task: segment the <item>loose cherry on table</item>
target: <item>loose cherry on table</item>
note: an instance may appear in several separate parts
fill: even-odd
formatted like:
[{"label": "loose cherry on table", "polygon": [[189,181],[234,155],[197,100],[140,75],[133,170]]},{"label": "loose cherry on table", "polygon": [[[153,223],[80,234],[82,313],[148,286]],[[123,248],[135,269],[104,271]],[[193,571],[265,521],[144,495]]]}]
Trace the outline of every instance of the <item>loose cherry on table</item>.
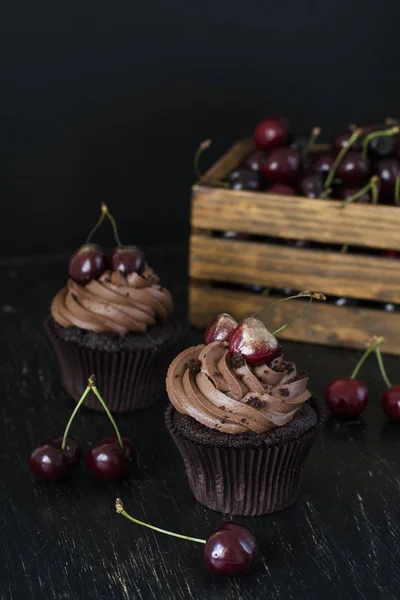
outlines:
[{"label": "loose cherry on table", "polygon": [[382,396],[382,407],[387,416],[392,420],[399,421],[400,419],[400,385],[396,385],[390,387],[386,389]]},{"label": "loose cherry on table", "polygon": [[135,454],[132,444],[127,438],[122,438],[115,422],[108,408],[95,385],[95,378],[93,374],[88,381],[88,385],[71,415],[63,435],[55,435],[35,447],[29,458],[29,467],[31,471],[37,478],[52,481],[57,481],[64,478],[67,474],[78,466],[81,454],[80,446],[74,438],[68,436],[69,430],[76,415],[89,392],[93,392],[99,400],[114,427],[116,434],[104,439],[93,447],[87,458],[87,466],[92,473],[102,479],[117,479],[127,472],[129,464],[133,459]]},{"label": "loose cherry on table", "polygon": [[282,117],[275,117],[262,120],[256,126],[253,136],[257,148],[264,150],[268,150],[282,146],[288,141],[290,134],[290,125],[287,119]]},{"label": "loose cherry on table", "polygon": [[264,178],[269,182],[284,183],[293,181],[297,179],[301,171],[302,166],[300,153],[297,150],[289,148],[280,148],[271,152],[261,163],[260,170]]},{"label": "loose cherry on table", "polygon": [[191,537],[162,529],[141,521],[133,517],[124,510],[121,500],[117,497],[115,505],[117,513],[123,516],[134,523],[149,528],[158,532],[185,540],[195,542],[204,545],[203,556],[203,563],[209,571],[215,574],[223,576],[231,576],[244,575],[250,571],[259,554],[257,543],[252,533],[240,524],[230,521],[223,522],[219,528],[207,539]]}]

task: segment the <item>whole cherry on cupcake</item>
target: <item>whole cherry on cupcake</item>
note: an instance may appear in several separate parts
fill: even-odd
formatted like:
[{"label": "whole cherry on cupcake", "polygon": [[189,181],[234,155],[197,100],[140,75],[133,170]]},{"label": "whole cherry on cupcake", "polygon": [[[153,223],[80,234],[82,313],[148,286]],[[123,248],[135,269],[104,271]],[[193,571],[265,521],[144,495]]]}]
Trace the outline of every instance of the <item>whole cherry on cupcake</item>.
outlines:
[{"label": "whole cherry on cupcake", "polygon": [[115,422],[107,406],[95,385],[95,377],[93,374],[88,381],[88,385],[76,406],[68,422],[63,435],[55,435],[36,446],[29,457],[29,467],[32,473],[39,479],[51,481],[58,481],[64,478],[67,474],[78,466],[81,455],[81,450],[77,441],[68,435],[72,423],[87,395],[91,390],[96,395],[114,427],[116,434],[104,439],[93,446],[88,455],[86,461],[88,470],[100,479],[109,480],[119,479],[127,473],[130,464],[134,458],[135,452],[131,442],[126,438],[122,438]]},{"label": "whole cherry on cupcake", "polygon": [[204,545],[203,556],[203,562],[207,569],[215,574],[223,576],[232,576],[243,575],[249,572],[258,557],[258,545],[252,533],[241,525],[232,521],[226,521],[206,539],[191,537],[162,529],[138,520],[127,513],[124,509],[121,501],[118,497],[115,504],[117,512],[132,522],[154,530],[158,532],[185,540],[195,542]]},{"label": "whole cherry on cupcake", "polygon": [[103,249],[97,244],[86,243],[73,253],[69,261],[68,270],[70,278],[80,285],[84,285],[94,279],[96,279],[102,275],[107,268],[107,259]]},{"label": "whole cherry on cupcake", "polygon": [[208,325],[204,337],[204,343],[208,344],[215,341],[228,341],[231,339],[233,332],[236,328],[238,324],[232,316],[227,313],[221,313],[212,319]]}]

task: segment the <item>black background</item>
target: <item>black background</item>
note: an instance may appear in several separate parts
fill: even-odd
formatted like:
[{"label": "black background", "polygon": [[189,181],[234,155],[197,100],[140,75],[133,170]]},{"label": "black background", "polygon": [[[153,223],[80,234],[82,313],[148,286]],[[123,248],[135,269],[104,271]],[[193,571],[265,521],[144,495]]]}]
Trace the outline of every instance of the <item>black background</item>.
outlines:
[{"label": "black background", "polygon": [[[332,0],[305,2],[228,1],[154,0],[121,2],[37,3],[25,0],[2,3],[0,10],[0,194],[2,213],[0,220],[0,256],[69,251],[82,242],[97,216],[101,200],[108,202],[119,221],[123,243],[161,243],[184,239],[187,233],[193,152],[200,140],[211,136],[215,142],[205,163],[211,162],[238,137],[250,134],[258,119],[273,113],[289,115],[296,130],[306,131],[315,124],[322,126],[325,138],[349,123],[399,115],[400,96],[398,28],[400,5],[390,0],[378,2]],[[99,240],[112,243],[107,235]]]}]

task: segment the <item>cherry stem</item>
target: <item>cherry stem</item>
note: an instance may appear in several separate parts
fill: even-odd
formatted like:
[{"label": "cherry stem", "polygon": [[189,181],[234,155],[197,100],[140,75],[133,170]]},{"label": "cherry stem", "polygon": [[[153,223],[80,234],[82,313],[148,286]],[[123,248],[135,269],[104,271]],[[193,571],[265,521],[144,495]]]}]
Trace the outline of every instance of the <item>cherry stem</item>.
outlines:
[{"label": "cherry stem", "polygon": [[358,362],[352,373],[350,377],[351,379],[355,379],[361,367],[371,353],[376,351],[380,344],[384,341],[384,337],[374,337],[371,342],[371,343],[362,356]]},{"label": "cherry stem", "polygon": [[317,126],[315,126],[311,131],[311,133],[308,141],[306,146],[303,151],[302,156],[303,154],[303,159],[306,158],[312,149],[312,147],[315,143],[321,133],[321,128]]},{"label": "cherry stem", "polygon": [[354,130],[347,143],[340,151],[337,155],[325,181],[325,188],[329,188],[331,184],[338,166],[345,155],[354,142],[358,139],[363,132],[364,131],[360,128]]},{"label": "cherry stem", "polygon": [[328,197],[332,191],[332,188],[327,188],[319,195],[319,199],[324,199]]},{"label": "cherry stem", "polygon": [[374,175],[365,186],[348,198],[341,203],[340,207],[343,208],[348,204],[356,200],[366,193],[371,190],[372,203],[376,204],[377,198],[377,190],[380,179],[377,175]]},{"label": "cherry stem", "polygon": [[308,290],[304,290],[295,295],[284,298],[276,301],[270,304],[259,312],[252,315],[254,317],[261,314],[265,311],[278,304],[286,301],[294,299],[307,297],[309,298],[309,302],[306,306],[301,312],[288,322],[280,327],[272,333],[275,335],[285,329],[290,325],[296,320],[303,315],[303,314],[309,307],[313,299],[325,301],[327,297],[321,293],[314,293]]},{"label": "cherry stem", "polygon": [[85,390],[72,413],[70,418],[65,429],[63,437],[61,446],[61,450],[64,451],[65,449],[69,430],[76,415],[78,411],[85,399],[89,392],[92,386],[88,385]]},{"label": "cherry stem", "polygon": [[89,243],[92,237],[101,225],[108,211],[108,209],[105,203],[101,203],[101,215],[99,219],[96,224],[90,232],[86,240],[86,243]]},{"label": "cherry stem", "polygon": [[395,189],[394,196],[395,204],[398,206],[400,206],[400,170],[396,177],[395,184]]},{"label": "cherry stem", "polygon": [[381,353],[379,345],[375,347],[375,350],[376,356],[382,377],[384,381],[388,388],[389,388],[393,387],[388,377],[386,370],[384,366],[383,358]]},{"label": "cherry stem", "polygon": [[116,423],[105,402],[101,396],[95,384],[95,377],[93,374],[89,379],[90,385],[93,392],[96,396],[104,409],[109,419],[113,426],[117,436],[120,447],[124,449],[122,438]]},{"label": "cherry stem", "polygon": [[365,138],[363,142],[362,155],[365,158],[367,158],[368,149],[368,145],[371,140],[377,137],[386,136],[390,136],[398,134],[400,130],[399,126],[395,126],[388,129],[376,131],[369,133]]},{"label": "cherry stem", "polygon": [[206,544],[207,540],[198,538],[191,537],[183,535],[156,527],[147,523],[141,521],[133,517],[126,512],[123,507],[122,501],[118,497],[115,503],[116,513],[120,514],[129,520],[134,523],[151,529],[158,532],[175,537],[186,540],[203,544]]},{"label": "cherry stem", "polygon": [[196,151],[195,156],[194,154],[193,165],[195,174],[198,179],[201,179],[203,175],[200,170],[199,163],[200,157],[204,150],[210,147],[212,143],[211,139],[207,139],[203,141],[202,141]]}]

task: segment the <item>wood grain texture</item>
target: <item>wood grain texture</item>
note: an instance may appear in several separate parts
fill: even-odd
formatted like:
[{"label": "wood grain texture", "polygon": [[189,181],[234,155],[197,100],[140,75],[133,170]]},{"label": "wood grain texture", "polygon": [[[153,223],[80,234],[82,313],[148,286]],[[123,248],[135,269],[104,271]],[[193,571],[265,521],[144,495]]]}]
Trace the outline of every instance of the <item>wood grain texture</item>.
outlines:
[{"label": "wood grain texture", "polygon": [[223,180],[241,161],[244,158],[254,149],[254,144],[251,138],[240,140],[231,147],[211,168],[204,173],[198,183],[204,185],[214,185],[219,181]]},{"label": "wood grain texture", "polygon": [[385,249],[400,249],[400,211],[398,207],[366,205],[354,203],[342,209],[339,201],[277,195],[261,192],[240,191],[221,188],[211,188],[200,185],[194,185],[192,195],[192,226],[196,228],[235,231],[266,236],[290,238],[328,243],[337,243]]},{"label": "wood grain texture", "polygon": [[[380,335],[386,338],[382,347],[385,352],[400,355],[400,315],[372,309],[331,305],[314,301],[309,310],[289,327],[278,335],[283,339],[351,348],[365,348],[368,340],[372,335]],[[216,314],[227,312],[239,321],[262,310],[280,297],[270,298],[250,292],[230,290],[213,287],[192,281],[190,288],[190,319],[194,326],[204,328]],[[282,303],[265,312],[263,319],[272,332],[296,316],[302,309],[302,303],[307,300],[296,300]]]},{"label": "wood grain texture", "polygon": [[[380,409],[379,398],[384,386],[373,361],[361,373],[370,390],[370,404],[361,422],[349,424],[328,421],[307,462],[303,480],[303,491],[296,505],[282,513],[260,518],[237,518],[255,533],[260,545],[261,560],[250,576],[234,579],[218,579],[202,567],[202,546],[160,535],[129,523],[114,512],[114,498],[121,495],[127,509],[137,517],[178,532],[205,537],[219,525],[223,517],[197,504],[187,485],[182,461],[164,425],[163,414],[167,400],[165,395],[149,411],[115,416],[121,431],[132,439],[138,451],[138,466],[127,481],[105,484],[88,476],[83,464],[68,482],[48,486],[34,480],[27,469],[27,457],[38,440],[62,431],[74,405],[62,389],[57,362],[42,327],[52,297],[65,282],[67,260],[53,260],[48,255],[42,260],[26,262],[14,261],[0,263],[0,433],[1,437],[0,546],[0,600],[247,600],[335,600],[339,598],[359,600],[398,600],[400,547],[400,505],[397,499],[400,485],[400,434],[397,426],[389,426]],[[318,398],[329,380],[350,373],[360,356],[359,352],[285,342],[285,356],[309,371],[311,389]],[[186,250],[182,249],[147,252],[149,262],[162,276],[162,283],[172,289],[180,318],[185,318],[186,292]],[[94,442],[112,432],[106,416],[83,409],[70,432],[78,438],[85,454]],[[179,348],[200,344],[203,333],[192,328],[181,342]],[[388,356],[386,362],[389,375],[396,381],[399,360]]]},{"label": "wood grain texture", "polygon": [[192,278],[244,284],[257,284],[278,289],[288,287],[295,290],[310,289],[332,295],[400,303],[400,261],[381,257],[357,255],[344,253],[293,248],[288,246],[257,242],[237,241],[198,235],[191,235],[190,274]]}]

